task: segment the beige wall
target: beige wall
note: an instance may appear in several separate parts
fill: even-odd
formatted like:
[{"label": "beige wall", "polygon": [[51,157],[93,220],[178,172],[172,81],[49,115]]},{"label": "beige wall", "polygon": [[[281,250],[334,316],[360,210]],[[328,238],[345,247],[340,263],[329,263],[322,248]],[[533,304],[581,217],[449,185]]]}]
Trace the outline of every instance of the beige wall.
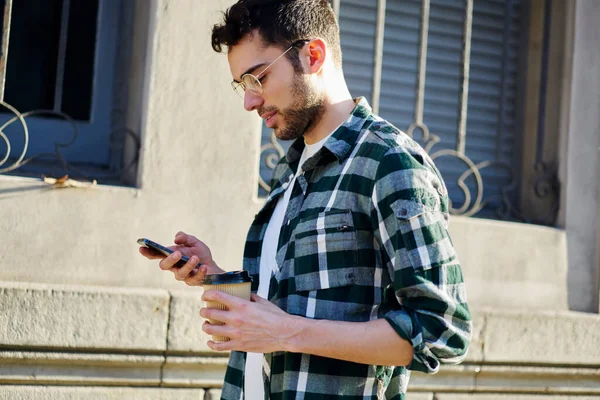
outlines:
[{"label": "beige wall", "polygon": [[171,243],[176,230],[184,230],[203,238],[213,249],[215,259],[226,269],[240,269],[245,230],[258,207],[255,199],[255,167],[258,155],[259,125],[258,117],[245,112],[239,99],[231,89],[226,57],[213,51],[208,40],[210,28],[228,2],[216,1],[177,0],[152,2],[152,33],[146,71],[140,70],[138,74],[147,73],[142,108],[141,126],[133,129],[141,133],[142,145],[137,188],[120,188],[100,185],[92,189],[47,190],[36,180],[0,176],[0,241],[2,245],[0,280],[121,286],[162,287],[178,286],[169,274],[160,273],[155,264],[144,260],[137,252],[136,238],[147,237],[163,243]]},{"label": "beige wall", "polygon": [[[202,2],[202,8],[196,0],[151,2],[149,14],[150,34],[145,69],[132,72],[138,82],[138,74],[147,73],[141,104],[141,139],[142,145],[137,188],[124,188],[99,185],[95,188],[53,190],[41,187],[37,180],[0,176],[0,199],[9,206],[0,208],[0,239],[3,246],[0,280],[10,281],[182,289],[182,284],[157,268],[157,263],[145,260],[138,254],[136,239],[143,236],[169,245],[178,229],[193,233],[207,242],[219,264],[226,269],[240,269],[246,231],[261,202],[256,197],[260,123],[257,115],[244,111],[241,101],[229,87],[230,75],[225,55],[214,53],[209,42],[210,28],[229,2],[223,1]],[[564,281],[566,270],[564,232],[548,228],[456,217],[450,226],[467,275],[471,302],[487,306],[506,304],[528,308],[562,309],[566,308]]]},{"label": "beige wall", "polygon": [[[233,93],[225,55],[213,53],[208,40],[211,26],[232,0],[154,0],[138,2],[146,8],[148,37],[145,62],[134,63],[132,86],[144,88],[139,104],[133,102],[129,121],[141,121],[133,129],[141,133],[142,145],[136,188],[99,185],[88,189],[50,189],[38,180],[0,176],[0,348],[0,386],[0,398],[125,398],[135,391],[137,398],[197,398],[204,395],[204,389],[218,388],[226,361],[206,348],[197,317],[200,289],[187,288],[138,254],[136,239],[144,236],[168,245],[178,229],[193,233],[207,242],[220,265],[227,269],[240,269],[245,232],[261,203],[256,199],[260,119],[244,111],[240,99]],[[457,398],[504,398],[510,390],[523,394],[520,398],[537,398],[536,393],[548,393],[554,396],[569,393],[588,398],[600,395],[600,376],[594,366],[598,366],[598,316],[568,312],[567,274],[588,274],[594,266],[567,265],[570,214],[566,212],[567,230],[459,217],[451,218],[451,233],[464,267],[470,305],[476,312],[476,333],[468,362],[435,377],[414,377],[412,398]],[[568,178],[579,184],[589,183],[594,174],[572,178],[578,167],[569,168]],[[594,0],[578,0],[578,5],[597,11]],[[583,153],[568,153],[569,160],[577,160]],[[599,208],[597,199],[585,204]],[[577,212],[577,203],[571,203],[572,212]],[[568,289],[575,294],[577,285]]]},{"label": "beige wall", "polygon": [[573,2],[572,53],[568,91],[569,102],[566,106],[565,112],[568,123],[568,135],[565,162],[563,204],[568,242],[569,265],[568,284],[569,295],[568,300],[570,309],[598,313],[599,307],[600,258],[598,245],[599,239],[600,216],[598,209],[600,202],[600,27],[600,2],[593,0],[578,0]]}]

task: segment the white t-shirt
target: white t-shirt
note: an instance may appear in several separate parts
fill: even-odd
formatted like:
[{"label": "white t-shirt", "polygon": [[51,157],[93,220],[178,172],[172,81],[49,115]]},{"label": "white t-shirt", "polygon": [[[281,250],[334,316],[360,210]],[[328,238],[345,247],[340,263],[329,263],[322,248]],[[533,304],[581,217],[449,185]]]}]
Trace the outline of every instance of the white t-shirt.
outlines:
[{"label": "white t-shirt", "polygon": [[[292,191],[296,179],[302,172],[302,166],[306,160],[316,154],[335,130],[317,143],[306,145],[299,161],[299,167],[296,174],[291,179],[282,197],[279,198],[267,227],[263,241],[261,254],[259,280],[259,284],[257,294],[263,298],[267,298],[269,290],[269,285],[271,276],[276,267],[276,255],[280,232]],[[264,399],[264,388],[262,372],[262,366],[264,358],[262,353],[247,353],[245,371],[244,390],[246,399]]]}]

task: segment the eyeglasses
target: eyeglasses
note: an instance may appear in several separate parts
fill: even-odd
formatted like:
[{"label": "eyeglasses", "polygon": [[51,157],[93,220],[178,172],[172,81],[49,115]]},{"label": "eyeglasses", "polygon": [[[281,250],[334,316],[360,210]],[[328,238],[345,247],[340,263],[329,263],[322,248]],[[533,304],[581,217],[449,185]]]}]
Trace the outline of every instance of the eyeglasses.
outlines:
[{"label": "eyeglasses", "polygon": [[240,82],[232,81],[231,84],[235,92],[242,98],[244,98],[246,90],[250,90],[253,94],[257,95],[261,95],[263,92],[263,87],[260,80],[265,71],[294,47],[301,47],[310,40],[299,40],[292,43],[289,48],[285,51],[262,70],[259,74],[255,76],[248,73],[243,75]]}]

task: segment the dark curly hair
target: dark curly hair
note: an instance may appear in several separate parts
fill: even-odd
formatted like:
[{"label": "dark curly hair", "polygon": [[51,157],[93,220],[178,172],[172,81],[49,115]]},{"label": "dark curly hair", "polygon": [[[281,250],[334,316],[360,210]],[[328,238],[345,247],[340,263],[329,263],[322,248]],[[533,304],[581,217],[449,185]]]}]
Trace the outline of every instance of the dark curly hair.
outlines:
[{"label": "dark curly hair", "polygon": [[[223,23],[214,25],[212,32],[212,47],[217,52],[223,52],[223,46],[230,48],[251,32],[257,29],[261,38],[268,45],[276,45],[285,49],[298,40],[319,37],[326,41],[336,66],[341,67],[342,63],[342,56],[339,33],[339,27],[333,11],[327,0],[239,0],[224,13]],[[298,52],[290,51],[286,55],[296,69],[299,64]]]}]

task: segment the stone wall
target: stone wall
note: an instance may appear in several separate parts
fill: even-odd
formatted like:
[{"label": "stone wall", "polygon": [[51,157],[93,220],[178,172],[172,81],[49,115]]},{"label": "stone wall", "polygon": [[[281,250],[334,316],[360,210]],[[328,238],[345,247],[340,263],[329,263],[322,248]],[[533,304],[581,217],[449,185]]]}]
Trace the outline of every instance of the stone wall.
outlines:
[{"label": "stone wall", "polygon": [[[197,314],[201,303],[198,295],[157,289],[125,289],[80,287],[0,282],[0,303],[4,312],[0,316],[0,399],[130,398],[166,399],[201,398],[206,394],[217,393],[221,386],[227,360],[226,354],[217,354],[206,347],[207,338],[200,329],[201,321]],[[446,366],[436,375],[413,373],[410,386],[411,399],[435,393],[436,398],[457,399],[468,398],[497,398],[501,395],[518,395],[526,399],[530,395],[563,396],[600,396],[600,316],[566,311],[503,311],[480,309],[474,312],[474,335],[466,362],[457,366]]]},{"label": "stone wall", "polygon": [[[179,229],[195,234],[209,244],[218,263],[226,269],[239,269],[246,229],[261,203],[256,197],[260,120],[246,111],[229,86],[230,77],[225,55],[213,53],[208,40],[211,25],[232,0],[153,0],[136,2],[144,7],[148,40],[144,64],[131,74],[144,77],[142,98],[137,108],[142,147],[136,187],[97,186],[85,189],[54,189],[35,179],[0,177],[0,399],[210,399],[218,396],[227,357],[208,350],[198,314],[201,289],[188,288],[138,254],[136,239],[142,236],[168,244]],[[575,45],[569,128],[565,160],[563,206],[565,229],[456,217],[451,219],[451,234],[463,264],[470,305],[474,311],[475,337],[465,364],[445,367],[438,375],[413,374],[409,400],[600,399],[600,316],[568,310],[593,311],[593,291],[597,297],[598,240],[579,241],[580,236],[598,230],[599,200],[590,192],[600,179],[597,145],[597,112],[583,115],[584,105],[597,105],[600,85],[584,84],[598,79],[597,47],[589,51]],[[593,47],[599,8],[595,0],[575,0],[574,39]]]}]

